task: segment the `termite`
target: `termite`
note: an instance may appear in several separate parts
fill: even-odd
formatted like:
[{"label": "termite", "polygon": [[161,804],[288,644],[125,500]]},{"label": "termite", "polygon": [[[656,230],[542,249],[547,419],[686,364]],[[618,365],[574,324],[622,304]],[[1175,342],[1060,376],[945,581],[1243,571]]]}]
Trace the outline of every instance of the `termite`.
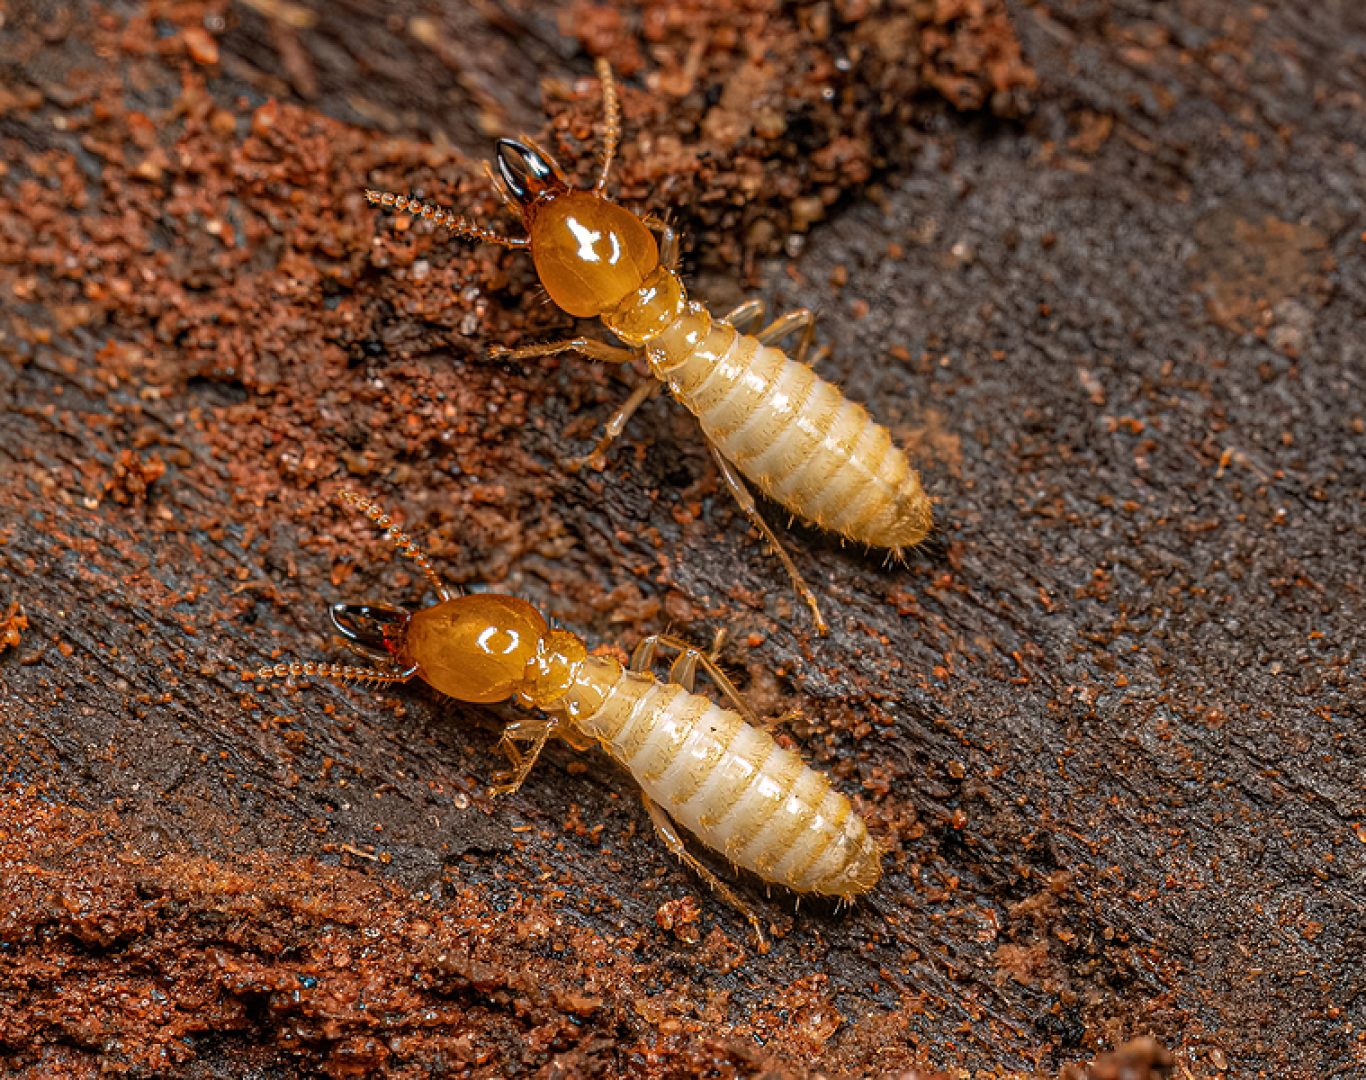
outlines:
[{"label": "termite", "polygon": [[[496,152],[497,176],[485,169],[503,201],[521,216],[525,237],[510,237],[412,197],[366,189],[369,202],[429,220],[464,238],[530,251],[539,279],[552,301],[572,317],[598,318],[626,347],[584,337],[491,351],[497,357],[518,361],[573,351],[604,362],[625,364],[643,357],[653,378],[638,385],[609,421],[595,449],[579,463],[595,461],[623,429],[631,415],[663,384],[697,417],[719,471],[744,514],[774,550],[813,615],[819,633],[828,631],[815,597],[781,543],[760,514],[744,480],[806,522],[898,557],[925,537],[932,526],[931,504],[906,456],[883,426],[804,363],[814,337],[814,315],[807,308],[788,312],[751,336],[742,329],[763,320],[764,303],[753,299],[718,320],[702,304],[689,300],[678,274],[679,237],[664,221],[635,214],[606,196],[607,183],[620,136],[620,105],[610,66],[598,60],[606,122],[600,168],[592,189],[573,189],[549,154],[529,141],[498,140]],[[794,357],[788,357],[776,343],[800,329],[803,335]]]},{"label": "termite", "polygon": [[[758,917],[731,888],[686,849],[678,825],[735,865],[796,892],[851,900],[871,890],[881,876],[881,850],[848,799],[794,753],[778,745],[713,657],[666,633],[647,636],[635,647],[628,667],[609,656],[591,655],[580,636],[550,625],[528,601],[504,594],[457,594],[447,588],[423,551],[370,499],[342,491],[339,499],[372,520],[423,573],[439,600],[414,612],[386,605],[335,604],[330,611],[337,630],[376,666],[367,667],[286,660],[242,673],[249,682],[299,677],[389,686],[420,679],[444,695],[469,703],[490,704],[512,700],[539,713],[506,724],[499,744],[512,766],[490,790],[495,795],[517,791],[552,736],[581,751],[597,745],[634,777],[655,830],[664,845],[746,918],[763,952],[768,949]],[[698,667],[709,675],[730,707],[717,704],[693,688]],[[651,671],[660,648],[676,651],[666,682],[658,681]]]}]

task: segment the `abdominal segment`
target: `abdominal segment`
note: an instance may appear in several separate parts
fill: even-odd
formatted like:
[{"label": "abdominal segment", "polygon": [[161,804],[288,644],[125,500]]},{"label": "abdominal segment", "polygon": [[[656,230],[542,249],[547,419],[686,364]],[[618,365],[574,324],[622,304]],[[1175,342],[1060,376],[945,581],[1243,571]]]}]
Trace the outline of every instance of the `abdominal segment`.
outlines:
[{"label": "abdominal segment", "polygon": [[[808,522],[870,546],[897,550],[917,544],[930,530],[932,511],[916,473],[885,427],[806,366],[722,323],[714,323],[685,360],[663,373],[677,398],[697,416],[706,434],[723,454],[767,496]],[[679,321],[698,318],[690,313]]]},{"label": "abdominal segment", "polygon": [[631,772],[650,798],[662,806],[674,820],[731,861],[769,881],[800,891],[851,898],[870,889],[880,877],[880,852],[847,798],[832,788],[827,778],[738,715],[678,686],[657,683],[648,677],[623,671],[594,714],[575,723]]}]

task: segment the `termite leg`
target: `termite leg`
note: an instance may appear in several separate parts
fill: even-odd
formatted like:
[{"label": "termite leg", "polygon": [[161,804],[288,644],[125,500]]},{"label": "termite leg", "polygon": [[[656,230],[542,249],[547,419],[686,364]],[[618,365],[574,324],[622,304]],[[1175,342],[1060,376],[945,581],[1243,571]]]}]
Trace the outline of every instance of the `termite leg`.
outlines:
[{"label": "termite leg", "polygon": [[[511,770],[498,772],[494,774],[495,783],[503,781],[515,775],[520,768],[524,760],[524,756],[517,747],[514,738],[505,731],[500,738],[497,748],[507,760]],[[490,786],[490,794],[499,794],[496,788]]]},{"label": "termite leg", "polygon": [[[784,314],[762,329],[757,331],[754,336],[762,345],[774,345],[788,335],[800,329],[804,332],[792,357],[796,361],[814,366],[827,356],[830,350],[827,346],[822,346],[812,353],[815,329],[815,315],[810,309],[800,308]],[[764,301],[760,299],[752,299],[738,306],[720,320],[743,332],[762,319],[766,309]]]},{"label": "termite leg", "polygon": [[698,654],[695,650],[689,649],[679,653],[668,671],[668,682],[679,686],[689,693],[694,691]]},{"label": "termite leg", "polygon": [[724,900],[743,915],[755,934],[758,950],[762,954],[766,954],[769,948],[758,917],[721,879],[688,852],[674,824],[664,809],[642,792],[642,799],[658,836],[672,854],[678,858],[709,885]]},{"label": "termite leg", "polygon": [[488,354],[495,360],[520,360],[553,356],[568,352],[578,352],[591,359],[611,363],[628,363],[637,355],[635,350],[612,345],[595,339],[581,337],[550,342],[535,343],[511,349],[503,346],[491,346]]},{"label": "termite leg", "polygon": [[575,751],[584,752],[593,749],[596,744],[594,740],[580,731],[567,724],[561,724],[556,727],[554,734]]},{"label": "termite leg", "polygon": [[[692,691],[692,675],[699,664],[716,686],[747,722],[756,727],[766,726],[718,664],[716,660],[726,635],[723,628],[717,632],[712,648],[709,653],[704,653],[684,640],[670,635],[653,635],[645,640],[651,642],[651,651],[659,645],[678,650],[679,656],[670,670],[670,681],[678,683],[688,690]],[[687,677],[689,681],[685,685],[676,675]]]},{"label": "termite leg", "polygon": [[679,234],[667,220],[654,214],[648,214],[641,221],[649,229],[659,234],[659,256],[662,266],[672,271],[677,269],[680,257],[680,241]]},{"label": "termite leg", "polygon": [[[679,654],[670,668],[668,678],[670,682],[681,686],[690,693],[694,690],[696,668],[699,660],[723,690],[734,689],[720,672],[715,663],[728,634],[723,626],[716,631],[711,649],[704,656],[699,649],[669,635],[656,635],[657,640],[678,650]],[[740,706],[740,711],[748,715],[748,711],[738,696],[734,696],[734,702]]]},{"label": "termite leg", "polygon": [[[698,651],[689,645],[680,649],[668,672],[668,683],[678,685],[691,694],[694,690]],[[655,633],[642,640],[633,652],[631,670],[638,672],[648,671],[654,664],[657,647],[661,644],[667,644],[673,647],[673,639]]]},{"label": "termite leg", "polygon": [[[756,337],[762,344],[773,345],[798,329],[802,329],[802,335],[791,357],[799,363],[806,363],[814,341],[815,327],[815,315],[809,308],[798,308],[781,316],[757,333]],[[810,360],[811,365],[820,361],[828,352],[827,347],[821,347]]]},{"label": "termite leg", "polygon": [[821,614],[814,594],[775,534],[763,519],[753,498],[737,469],[723,456],[716,446],[708,441],[709,448],[728,487],[744,514],[770,545],[788,573],[796,590],[811,610],[819,635],[828,635],[828,626]]},{"label": "termite leg", "polygon": [[711,649],[706,654],[683,639],[665,634],[652,634],[641,640],[633,651],[629,669],[634,672],[646,672],[653,666],[659,646],[673,649],[679,654],[669,671],[669,681],[681,686],[690,692],[694,689],[696,667],[700,664],[723,694],[750,725],[759,726],[763,723],[725,673],[716,662],[727,635],[725,628],[716,631]]},{"label": "termite leg", "polygon": [[566,462],[566,468],[572,471],[576,471],[597,461],[611,444],[619,437],[635,411],[663,387],[664,383],[652,378],[638,384],[629,396],[607,421],[602,435],[589,453]]},{"label": "termite leg", "polygon": [[[518,790],[534,766],[551,735],[555,733],[558,725],[558,720],[548,720],[538,725],[516,722],[505,727],[499,746],[512,764],[511,772],[503,775],[489,790],[490,795],[497,796],[511,794]],[[532,745],[525,754],[515,745],[519,741],[530,741]]]},{"label": "termite leg", "polygon": [[748,328],[763,318],[766,310],[765,302],[761,299],[752,299],[742,303],[722,317],[721,321],[742,333],[747,332]]},{"label": "termite leg", "polygon": [[633,651],[629,665],[629,670],[634,673],[643,673],[649,671],[653,664],[660,636],[656,634],[647,636],[638,643]]},{"label": "termite leg", "polygon": [[520,741],[535,742],[544,730],[546,722],[542,720],[519,719],[507,723],[502,730],[497,748],[507,759],[512,771],[495,773],[495,781],[504,780],[514,776],[526,758],[516,744]]},{"label": "termite leg", "polygon": [[377,525],[390,538],[399,554],[413,561],[422,572],[442,600],[450,599],[453,594],[437,573],[420,546],[394,524],[392,518],[374,501],[344,489],[337,496],[340,501],[361,513]]},{"label": "termite leg", "polygon": [[659,254],[661,262],[667,270],[673,271],[677,269],[680,258],[680,244],[677,232],[670,226],[666,224],[661,231],[661,237],[659,245]]},{"label": "termite leg", "polygon": [[763,723],[765,728],[770,734],[794,723],[803,716],[803,710],[799,707],[794,707],[775,717],[766,718]]},{"label": "termite leg", "polygon": [[[651,634],[640,641],[633,650],[628,670],[637,673],[648,672],[654,663],[658,646],[662,644],[679,651],[681,660],[683,655],[694,653],[701,655],[700,650],[679,638],[660,634]],[[718,658],[728,633],[723,626],[717,630],[713,639],[713,644],[706,658],[713,662]],[[692,685],[686,685],[685,689],[692,690]],[[672,676],[672,668],[670,681],[678,682]]]},{"label": "termite leg", "polygon": [[533,718],[524,718],[506,723],[502,733],[502,743],[506,743],[510,740],[533,742],[539,737],[542,727],[549,723],[553,728],[551,735],[560,739],[576,751],[585,751],[591,749],[596,745],[594,740],[571,725],[558,721]]},{"label": "termite leg", "polygon": [[[589,338],[581,337],[551,342],[536,343],[512,349],[500,346],[490,347],[490,357],[499,360],[521,360],[558,355],[567,352],[578,352],[589,358],[609,363],[627,364],[637,356],[637,351]],[[564,466],[568,471],[573,472],[596,460],[619,435],[632,415],[655,391],[661,384],[652,379],[639,385],[609,420],[603,435],[589,454],[567,461]]]}]

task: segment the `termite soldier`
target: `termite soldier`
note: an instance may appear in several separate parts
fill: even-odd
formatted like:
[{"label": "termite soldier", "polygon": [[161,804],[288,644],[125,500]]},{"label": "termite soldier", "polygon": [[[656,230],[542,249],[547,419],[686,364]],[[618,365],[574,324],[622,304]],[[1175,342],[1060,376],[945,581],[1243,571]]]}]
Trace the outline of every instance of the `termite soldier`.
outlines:
[{"label": "termite soldier", "polygon": [[[552,735],[583,751],[597,745],[629,771],[638,784],[656,832],[668,848],[747,918],[762,951],[767,949],[759,919],[734,891],[687,851],[675,822],[734,864],[796,892],[852,899],[871,890],[881,876],[881,851],[847,798],[796,754],[778,745],[710,656],[673,637],[651,634],[636,647],[628,667],[607,656],[590,656],[583,640],[567,630],[553,629],[527,601],[501,594],[453,595],[412,540],[373,502],[344,491],[340,498],[385,529],[401,553],[414,560],[438,593],[438,603],[411,613],[388,605],[335,605],[331,611],[336,628],[377,664],[373,668],[287,660],[242,673],[248,682],[298,677],[385,685],[421,679],[443,694],[471,704],[515,701],[543,714],[510,722],[500,742],[513,767],[494,793],[516,791]],[[731,708],[693,691],[698,666],[708,673]],[[666,683],[659,682],[650,671],[660,646],[677,651]]]}]

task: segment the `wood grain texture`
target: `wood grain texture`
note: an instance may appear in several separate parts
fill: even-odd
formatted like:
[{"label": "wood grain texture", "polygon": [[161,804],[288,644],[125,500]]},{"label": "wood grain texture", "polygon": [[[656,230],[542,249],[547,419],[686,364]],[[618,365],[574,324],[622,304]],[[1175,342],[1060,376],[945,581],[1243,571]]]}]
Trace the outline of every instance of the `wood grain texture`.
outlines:
[{"label": "wood grain texture", "polygon": [[[756,5],[676,5],[666,20],[630,5],[429,5],[8,5],[0,52],[0,1066],[11,1075],[344,1076],[771,1075],[1090,1070],[1094,1076],[1158,1074],[1165,1044],[1190,1075],[1350,1076],[1363,1070],[1364,664],[1362,317],[1366,301],[1359,3],[1085,3],[886,5],[765,5],[764,57],[748,53]],[[569,360],[520,366],[489,362],[485,345],[547,339],[569,330],[538,298],[526,259],[375,221],[361,188],[406,189],[485,219],[497,212],[477,173],[493,131],[535,130],[548,96],[557,154],[587,146],[599,108],[585,46],[610,52],[622,77],[624,196],[677,215],[693,292],[719,312],[748,295],[821,310],[827,376],[875,412],[921,470],[938,525],[905,568],[890,570],[814,530],[792,530],[833,632],[815,641],[773,561],[757,558],[686,412],[664,400],[644,408],[602,475],[563,472],[626,389],[617,371]],[[342,485],[375,493],[453,580],[521,593],[589,640],[622,646],[669,627],[701,643],[728,625],[727,666],[780,733],[848,793],[889,851],[880,888],[850,911],[739,889],[777,931],[769,956],[752,956],[742,922],[660,853],[629,776],[557,746],[514,798],[486,799],[502,714],[455,707],[420,689],[320,690],[269,701],[243,694],[236,670],[302,654],[346,661],[325,630],[331,601],[416,602],[421,580],[331,497]],[[1016,45],[1038,72],[1028,113],[1007,107],[1024,85]]]}]

